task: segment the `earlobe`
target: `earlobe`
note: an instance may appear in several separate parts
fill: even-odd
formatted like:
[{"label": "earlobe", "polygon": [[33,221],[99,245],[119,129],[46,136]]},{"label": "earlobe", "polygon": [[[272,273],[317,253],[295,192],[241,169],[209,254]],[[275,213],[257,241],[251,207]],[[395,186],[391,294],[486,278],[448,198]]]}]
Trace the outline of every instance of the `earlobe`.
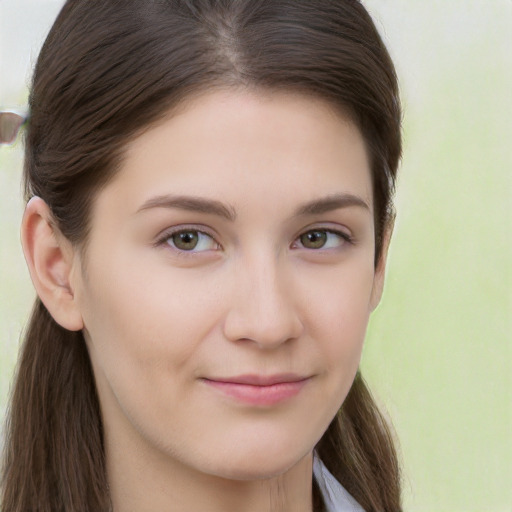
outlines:
[{"label": "earlobe", "polygon": [[40,197],[33,197],[26,206],[21,229],[22,244],[25,257],[36,292],[56,322],[68,330],[76,331],[83,329],[83,321],[75,299],[71,281],[71,276],[74,260],[74,251],[70,243],[60,232],[53,221],[51,212],[47,204]]},{"label": "earlobe", "polygon": [[386,266],[389,247],[390,242],[394,226],[394,218],[389,221],[387,226],[386,226],[382,242],[381,254],[376,266],[370,302],[370,310],[374,311],[380,302],[382,295],[384,286]]}]

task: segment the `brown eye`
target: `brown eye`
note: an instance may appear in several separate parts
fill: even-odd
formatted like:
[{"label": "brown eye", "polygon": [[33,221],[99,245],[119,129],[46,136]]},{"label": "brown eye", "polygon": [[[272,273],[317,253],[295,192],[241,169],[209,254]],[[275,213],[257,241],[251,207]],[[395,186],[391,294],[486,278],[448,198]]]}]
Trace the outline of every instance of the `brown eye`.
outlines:
[{"label": "brown eye", "polygon": [[219,246],[211,236],[201,231],[190,229],[192,230],[184,230],[178,231],[167,236],[165,240],[167,244],[180,251],[199,252],[218,249]]},{"label": "brown eye", "polygon": [[310,231],[300,236],[300,241],[303,247],[311,249],[318,249],[323,248],[327,241],[327,231],[313,230],[315,231]]},{"label": "brown eye", "polygon": [[352,239],[351,236],[343,232],[326,229],[313,229],[302,234],[297,240],[301,247],[307,249],[333,249],[340,248],[347,243],[352,243]]},{"label": "brown eye", "polygon": [[198,232],[194,231],[188,231],[184,232],[177,233],[172,235],[172,241],[175,247],[181,250],[185,250],[187,251],[195,249],[198,243],[199,239]]}]

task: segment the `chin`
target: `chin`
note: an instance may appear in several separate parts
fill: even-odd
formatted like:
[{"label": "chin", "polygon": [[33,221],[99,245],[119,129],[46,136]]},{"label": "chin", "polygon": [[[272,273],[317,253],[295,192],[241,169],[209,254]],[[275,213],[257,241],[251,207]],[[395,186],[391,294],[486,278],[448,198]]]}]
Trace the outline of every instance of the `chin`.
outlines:
[{"label": "chin", "polygon": [[264,467],[259,466],[253,463],[237,466],[233,465],[228,468],[217,468],[212,473],[224,479],[242,481],[250,481],[267,480],[275,478],[287,472],[295,464],[288,465],[280,464],[275,461],[273,461]]},{"label": "chin", "polygon": [[220,477],[232,480],[246,481],[271,479],[279,476],[285,473],[311,452],[313,448],[300,451],[288,449],[285,447],[270,450],[265,447],[260,446],[253,450],[237,450],[234,446],[228,457],[224,456],[221,465],[218,458],[210,472]]}]

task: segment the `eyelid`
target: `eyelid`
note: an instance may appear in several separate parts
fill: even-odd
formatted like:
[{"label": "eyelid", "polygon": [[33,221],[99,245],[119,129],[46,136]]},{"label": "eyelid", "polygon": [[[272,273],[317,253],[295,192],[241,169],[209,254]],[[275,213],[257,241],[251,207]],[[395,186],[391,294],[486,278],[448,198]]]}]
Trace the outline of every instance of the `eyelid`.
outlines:
[{"label": "eyelid", "polygon": [[[324,232],[336,235],[340,237],[345,243],[354,244],[355,242],[353,235],[350,233],[345,231],[339,227],[334,227],[322,225],[313,225],[301,231],[294,239],[292,243],[292,247],[297,244],[300,238],[307,233],[317,231]],[[303,249],[313,251],[330,250],[331,248],[324,249],[323,247],[316,249],[302,247]],[[346,244],[343,243],[342,246]]]},{"label": "eyelid", "polygon": [[[156,236],[156,240],[153,245],[157,247],[165,245],[179,254],[197,254],[208,251],[187,251],[176,248],[167,243],[170,237],[180,232],[195,231],[211,238],[217,245],[220,250],[223,246],[219,243],[217,234],[203,225],[189,224],[170,227],[163,230]],[[354,244],[355,242],[353,235],[345,231],[340,227],[335,227],[323,225],[312,225],[300,231],[295,237],[292,243],[292,248],[304,234],[313,231],[322,231],[336,235],[343,239],[346,243]],[[323,248],[315,249],[311,249],[303,247],[305,250],[316,251],[321,251]]]},{"label": "eyelid", "polygon": [[[156,237],[156,239],[153,245],[157,247],[163,246],[172,236],[179,233],[188,231],[197,232],[210,238],[216,243],[219,249],[223,249],[221,245],[217,240],[217,236],[204,226],[190,224],[192,225],[180,225],[167,228],[160,232]],[[168,244],[167,245],[170,249],[180,254],[197,254],[208,251],[189,251],[181,250]]]}]

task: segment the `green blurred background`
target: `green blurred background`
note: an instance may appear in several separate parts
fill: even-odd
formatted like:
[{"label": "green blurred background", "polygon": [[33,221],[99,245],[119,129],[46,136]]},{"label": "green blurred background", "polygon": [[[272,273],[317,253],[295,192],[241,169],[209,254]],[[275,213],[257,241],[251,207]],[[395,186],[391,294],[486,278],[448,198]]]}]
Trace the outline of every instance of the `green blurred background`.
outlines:
[{"label": "green blurred background", "polygon": [[[385,295],[372,319],[361,367],[377,398],[392,419],[399,439],[404,475],[404,507],[410,512],[512,512],[512,499],[512,55],[512,0],[365,0],[365,4],[374,17],[396,63],[404,102],[404,154],[396,200],[398,215],[390,255]],[[20,249],[18,231],[23,208],[20,190],[22,146],[0,147],[0,415],[4,413],[20,337],[34,295]],[[63,1],[55,0],[0,0],[0,107],[24,106],[27,94],[26,84],[43,38]]]}]

